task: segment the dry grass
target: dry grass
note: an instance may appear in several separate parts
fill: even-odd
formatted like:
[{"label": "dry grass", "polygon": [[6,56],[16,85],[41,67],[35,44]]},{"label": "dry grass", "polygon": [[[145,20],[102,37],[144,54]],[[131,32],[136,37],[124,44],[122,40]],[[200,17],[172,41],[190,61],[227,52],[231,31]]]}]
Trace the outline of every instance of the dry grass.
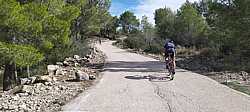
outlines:
[{"label": "dry grass", "polygon": [[250,95],[250,86],[248,85],[243,85],[239,83],[236,81],[232,82],[226,83],[221,83],[224,84],[231,88],[244,93]]},{"label": "dry grass", "polygon": [[199,54],[199,51],[195,48],[189,48],[181,47],[177,47],[177,56],[184,57],[193,56]]}]

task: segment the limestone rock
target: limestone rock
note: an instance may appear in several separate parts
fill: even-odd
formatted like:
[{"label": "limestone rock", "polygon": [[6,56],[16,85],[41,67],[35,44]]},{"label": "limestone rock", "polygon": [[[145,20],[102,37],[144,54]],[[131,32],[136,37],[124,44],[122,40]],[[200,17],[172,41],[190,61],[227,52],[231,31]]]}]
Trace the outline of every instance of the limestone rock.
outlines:
[{"label": "limestone rock", "polygon": [[79,60],[80,60],[80,56],[78,55],[74,55],[74,59]]},{"label": "limestone rock", "polygon": [[25,85],[24,85],[22,89],[22,92],[30,94],[33,94],[34,92],[34,87],[33,86]]},{"label": "limestone rock", "polygon": [[62,73],[64,73],[62,68],[58,68],[56,71],[55,75],[65,75]]},{"label": "limestone rock", "polygon": [[241,75],[243,80],[246,81],[248,80],[248,76],[249,74],[247,72],[243,71],[241,71],[240,74]]},{"label": "limestone rock", "polygon": [[56,70],[60,68],[58,65],[48,65],[47,68],[49,75],[54,75],[56,71]]},{"label": "limestone rock", "polygon": [[89,75],[89,79],[91,80],[95,80],[96,78],[96,76],[94,75]]},{"label": "limestone rock", "polygon": [[78,63],[74,63],[75,68],[76,67],[79,67],[81,65]]},{"label": "limestone rock", "polygon": [[66,58],[65,61],[70,62],[74,62],[76,60],[74,58],[70,57],[68,58]]},{"label": "limestone rock", "polygon": [[63,63],[64,66],[69,66],[70,65],[69,62],[65,61]]},{"label": "limestone rock", "polygon": [[50,77],[52,76],[46,75],[42,75],[44,76],[39,76],[37,77],[37,81],[51,82],[54,80]]},{"label": "limestone rock", "polygon": [[44,84],[47,86],[51,86],[54,85],[50,82],[45,82]]},{"label": "limestone rock", "polygon": [[36,77],[30,77],[28,78],[20,78],[21,85],[28,85],[32,84],[36,81]]},{"label": "limestone rock", "polygon": [[56,62],[56,65],[63,66],[63,63],[61,62]]},{"label": "limestone rock", "polygon": [[85,80],[89,80],[89,75],[87,73],[83,72],[80,70],[79,69],[76,73],[76,80],[80,81]]}]

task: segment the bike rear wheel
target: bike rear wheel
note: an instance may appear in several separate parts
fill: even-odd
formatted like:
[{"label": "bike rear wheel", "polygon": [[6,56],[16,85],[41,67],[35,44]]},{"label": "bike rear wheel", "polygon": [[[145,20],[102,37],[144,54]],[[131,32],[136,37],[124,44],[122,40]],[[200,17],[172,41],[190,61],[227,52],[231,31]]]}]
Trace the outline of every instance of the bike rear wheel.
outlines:
[{"label": "bike rear wheel", "polygon": [[169,68],[168,68],[170,79],[171,80],[175,79],[174,78],[175,72],[174,67],[174,65],[171,59],[171,62],[169,64]]},{"label": "bike rear wheel", "polygon": [[172,73],[170,73],[170,80],[174,80],[174,74]]}]

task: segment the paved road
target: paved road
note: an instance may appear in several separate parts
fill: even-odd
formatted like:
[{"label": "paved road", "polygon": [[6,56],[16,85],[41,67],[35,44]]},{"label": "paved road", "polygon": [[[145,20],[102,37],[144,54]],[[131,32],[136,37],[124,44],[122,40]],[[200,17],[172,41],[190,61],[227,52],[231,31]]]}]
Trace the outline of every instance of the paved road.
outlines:
[{"label": "paved road", "polygon": [[250,97],[240,93],[225,86],[220,84],[213,80],[204,76],[181,69],[177,69],[176,79],[174,81],[164,80],[166,81],[156,80],[149,81],[147,76],[160,76],[165,75],[164,64],[154,59],[146,57],[136,54],[127,52],[111,45],[111,41],[102,43],[104,44],[96,46],[107,55],[107,63],[105,67],[104,75],[99,84],[82,94],[63,108],[64,111],[72,111],[95,112],[250,112]]}]

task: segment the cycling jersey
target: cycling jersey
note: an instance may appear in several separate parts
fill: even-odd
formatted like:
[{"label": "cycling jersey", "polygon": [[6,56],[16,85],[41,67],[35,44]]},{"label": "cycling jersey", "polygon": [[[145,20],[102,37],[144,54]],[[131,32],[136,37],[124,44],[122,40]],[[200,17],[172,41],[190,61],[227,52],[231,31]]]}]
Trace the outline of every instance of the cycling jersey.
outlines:
[{"label": "cycling jersey", "polygon": [[170,53],[175,53],[175,47],[174,43],[168,42],[167,42],[164,47],[165,48],[165,52]]}]

